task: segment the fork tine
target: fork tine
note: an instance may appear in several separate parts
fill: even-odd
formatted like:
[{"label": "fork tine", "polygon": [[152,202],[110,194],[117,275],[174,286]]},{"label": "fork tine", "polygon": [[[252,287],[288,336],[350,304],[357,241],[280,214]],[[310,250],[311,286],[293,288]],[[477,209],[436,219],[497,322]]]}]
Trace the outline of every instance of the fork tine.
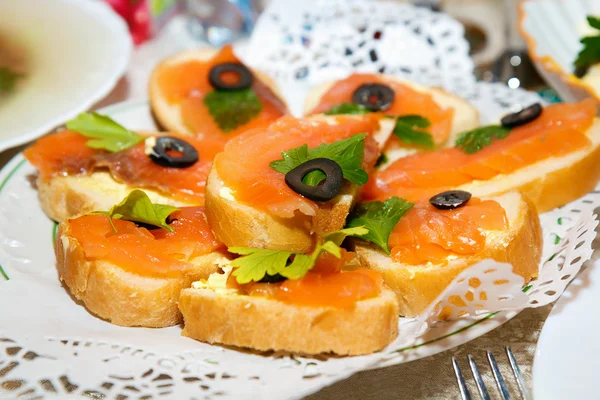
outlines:
[{"label": "fork tine", "polygon": [[477,366],[474,360],[471,355],[468,355],[468,360],[480,395],[483,400],[490,400],[490,397],[486,387],[480,374]]},{"label": "fork tine", "polygon": [[455,374],[455,375],[457,379],[462,400],[471,400],[471,397],[465,382],[460,368],[455,358],[456,357],[452,357],[452,363]]},{"label": "fork tine", "polygon": [[523,400],[531,400],[532,398],[531,394],[528,389],[526,385],[522,374],[515,359],[514,355],[510,347],[506,345],[506,351],[510,364],[512,370],[518,385],[519,391]]},{"label": "fork tine", "polygon": [[509,393],[503,378],[493,355],[490,351],[487,351],[487,355],[488,359],[490,365],[496,382],[501,395],[503,400],[511,400],[511,397]]}]

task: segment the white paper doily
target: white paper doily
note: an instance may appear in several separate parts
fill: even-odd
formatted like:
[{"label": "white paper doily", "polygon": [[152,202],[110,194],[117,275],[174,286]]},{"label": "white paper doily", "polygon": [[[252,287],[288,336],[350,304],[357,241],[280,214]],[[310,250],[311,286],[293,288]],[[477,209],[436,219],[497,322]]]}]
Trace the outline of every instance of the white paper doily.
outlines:
[{"label": "white paper doily", "polygon": [[423,84],[442,87],[452,91],[463,91],[474,82],[473,62],[469,55],[469,46],[465,39],[463,26],[448,15],[434,12],[422,7],[394,2],[380,2],[361,0],[307,0],[299,1],[273,0],[258,21],[248,47],[240,54],[247,63],[266,72],[276,79],[289,101],[290,110],[296,115],[300,115],[305,96],[309,89],[323,82],[342,78],[353,71],[392,74]]},{"label": "white paper doily", "polygon": [[[548,303],[558,295],[590,255],[596,221],[592,210],[600,204],[600,192],[595,192],[559,210],[542,215],[545,243],[543,260],[552,259],[542,270],[541,279],[525,294],[521,295],[522,279],[510,273],[510,266],[489,261],[465,271],[431,308],[431,313],[416,319],[400,321],[400,337],[383,352],[361,357],[297,357],[284,354],[258,354],[202,343],[180,336],[180,328],[152,329],[118,327],[98,319],[74,302],[59,282],[55,271],[52,244],[54,224],[45,217],[39,206],[31,178],[34,169],[19,155],[0,172],[0,264],[10,281],[0,281],[0,301],[4,308],[0,317],[0,397],[35,399],[86,395],[90,397],[147,399],[256,398],[270,399],[299,398],[361,370],[400,363],[434,354],[478,337],[511,318],[523,307]],[[464,95],[479,108],[483,122],[496,120],[503,114],[539,100],[536,95],[494,84],[478,83]],[[103,111],[131,129],[149,130],[154,127],[147,103],[141,102],[116,105]],[[456,314],[465,310],[483,315],[434,324],[437,302],[440,308],[450,304]],[[489,301],[478,308],[476,299],[485,286]],[[470,279],[461,281],[466,274],[478,277],[481,283],[478,287],[469,286]],[[509,310],[494,314],[482,310],[497,311],[499,303]],[[508,284],[499,286],[492,283],[501,276]],[[464,307],[457,306],[452,296],[463,298]],[[430,329],[419,337],[415,334],[427,325]]]}]

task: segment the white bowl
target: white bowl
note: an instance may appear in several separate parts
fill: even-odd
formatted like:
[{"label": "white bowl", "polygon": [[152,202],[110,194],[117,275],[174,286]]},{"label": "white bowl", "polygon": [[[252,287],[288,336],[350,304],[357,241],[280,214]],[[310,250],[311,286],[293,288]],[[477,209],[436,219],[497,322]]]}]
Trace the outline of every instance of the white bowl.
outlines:
[{"label": "white bowl", "polygon": [[26,78],[19,82],[15,91],[5,96],[0,104],[0,151],[26,142],[40,136],[69,119],[84,111],[108,94],[126,70],[132,46],[126,23],[105,3],[97,0],[1,0],[0,5],[0,34],[20,46],[24,52],[27,68]]},{"label": "white bowl", "polygon": [[600,1],[596,0],[522,0],[519,6],[519,26],[520,32],[528,45],[529,54],[540,73],[548,83],[566,101],[578,101],[590,96],[594,98],[600,103],[600,83],[592,84],[583,81],[573,74],[574,68],[573,63],[582,47],[580,38],[590,33],[587,26],[586,15],[600,15]]}]

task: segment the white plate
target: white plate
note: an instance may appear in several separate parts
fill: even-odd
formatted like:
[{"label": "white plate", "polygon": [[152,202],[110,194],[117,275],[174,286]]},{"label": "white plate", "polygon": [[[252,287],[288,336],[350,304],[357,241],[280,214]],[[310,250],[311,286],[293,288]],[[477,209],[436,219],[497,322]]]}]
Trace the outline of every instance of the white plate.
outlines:
[{"label": "white plate", "polygon": [[[14,304],[0,315],[0,337],[14,340],[17,344],[0,340],[0,353],[4,354],[1,348],[18,346],[52,358],[26,363],[14,356],[19,366],[0,378],[0,399],[3,393],[3,383],[17,376],[28,383],[22,387],[23,392],[41,379],[60,380],[60,376],[67,376],[70,382],[78,383],[81,392],[91,386],[109,397],[116,393],[100,386],[102,382],[120,383],[109,376],[117,366],[105,362],[109,354],[118,353],[119,357],[115,362],[135,377],[125,383],[149,394],[158,395],[160,388],[144,388],[145,381],[140,376],[150,367],[154,368],[153,376],[187,365],[192,358],[204,360],[208,357],[221,359],[221,365],[212,364],[203,367],[238,376],[243,373],[250,376],[265,367],[265,363],[285,365],[275,368],[290,368],[286,362],[296,366],[285,373],[310,374],[312,359],[295,358],[293,362],[278,358],[258,357],[248,360],[249,355],[233,351],[224,359],[223,348],[196,342],[181,336],[179,327],[160,329],[124,328],[112,325],[95,317],[73,301],[62,287],[56,275],[52,241],[56,225],[46,217],[40,208],[35,189],[31,186],[31,176],[36,170],[19,154],[0,171],[0,277],[0,302]],[[387,361],[376,366],[391,365],[426,357],[457,346],[481,336],[512,318],[517,312],[502,312],[495,315],[454,321],[441,324],[419,339],[415,346],[387,351]],[[228,389],[227,398],[254,398],[299,398],[369,366],[359,358],[338,358],[320,368],[324,368],[318,377],[303,379],[292,385],[294,375],[279,379],[290,379],[289,388],[273,393],[269,392],[265,382],[245,379],[240,389],[252,391],[238,394],[231,380],[207,382],[211,389],[218,392],[221,384]],[[100,110],[131,129],[150,130],[155,128],[147,102],[126,102]],[[182,399],[188,387],[183,379],[191,376],[173,376],[173,384]],[[37,385],[38,395],[50,395],[46,388]],[[66,396],[68,392],[59,386],[59,394]],[[176,367],[164,367],[166,359]],[[61,316],[60,324],[56,324],[57,311]],[[485,120],[493,117],[484,113]]]},{"label": "white plate", "polygon": [[600,92],[597,84],[593,86],[575,76],[573,63],[582,47],[579,39],[587,34],[589,28],[586,19],[586,15],[600,15],[600,0],[524,0],[520,3],[519,10],[520,17],[519,26],[521,34],[527,43],[529,54],[538,70],[549,85],[555,89],[564,101],[579,101],[588,97],[593,97],[600,104]]},{"label": "white plate", "polygon": [[574,280],[555,305],[542,330],[537,346],[533,368],[533,393],[536,400],[590,399],[599,398],[600,342],[597,337],[600,330],[600,313],[598,309],[600,302],[600,261],[592,264]]},{"label": "white plate", "polygon": [[126,24],[106,3],[96,0],[1,0],[0,5],[0,35],[15,41],[24,50],[28,66],[27,77],[19,83],[14,93],[10,93],[0,104],[0,151],[26,142],[42,135],[88,108],[108,94],[125,71],[131,51],[132,45]]}]

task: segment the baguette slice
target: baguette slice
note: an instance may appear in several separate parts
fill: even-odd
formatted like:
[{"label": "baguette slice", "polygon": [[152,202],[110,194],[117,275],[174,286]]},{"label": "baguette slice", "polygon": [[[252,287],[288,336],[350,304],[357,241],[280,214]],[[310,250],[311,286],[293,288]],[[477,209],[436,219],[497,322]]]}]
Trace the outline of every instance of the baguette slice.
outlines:
[{"label": "baguette slice", "polygon": [[59,277],[64,283],[75,298],[83,302],[87,309],[96,315],[114,324],[124,326],[163,327],[172,326],[181,323],[182,317],[176,304],[181,290],[190,286],[193,281],[206,278],[228,260],[225,252],[214,252],[195,258],[189,262],[197,266],[186,275],[175,277],[154,278],[136,275],[106,261],[87,260],[81,245],[70,233],[69,220],[60,224],[55,244],[55,250]]},{"label": "baguette slice", "polygon": [[486,181],[476,181],[462,186],[458,189],[466,190],[479,197],[488,197],[516,190],[522,192],[533,202],[540,213],[546,212],[575,200],[593,190],[600,179],[600,119],[596,118],[592,126],[587,133],[592,145],[588,148],[573,152],[564,156],[550,158],[520,169],[510,174],[501,175]]},{"label": "baguette slice", "polygon": [[363,267],[381,272],[387,285],[397,294],[400,305],[400,314],[407,317],[413,317],[423,312],[452,281],[462,271],[484,259],[490,258],[500,262],[506,262],[513,265],[513,271],[524,278],[526,282],[537,276],[541,257],[542,238],[539,220],[535,207],[528,198],[515,191],[493,198],[505,209],[509,224],[509,230],[500,232],[496,231],[488,231],[485,249],[479,253],[466,257],[454,257],[448,260],[448,265],[434,265],[430,263],[422,265],[409,265],[394,261],[377,247],[360,240],[355,241],[355,249]]},{"label": "baguette slice", "polygon": [[[158,83],[158,78],[165,68],[178,64],[193,61],[206,61],[210,59],[217,53],[218,49],[205,48],[199,49],[189,50],[179,53],[164,60],[156,66],[151,75],[149,82],[149,88],[150,104],[154,115],[162,127],[166,130],[185,134],[194,135],[197,133],[188,128],[182,119],[180,106],[177,104],[169,104],[164,96]],[[284,98],[278,86],[272,78],[260,71],[251,69],[254,76],[266,85],[285,104]]]},{"label": "baguette slice", "polygon": [[[346,218],[355,201],[359,188],[345,181],[339,194],[329,201],[320,203],[316,215],[312,217],[298,212],[293,218],[284,218],[276,216],[237,201],[231,189],[225,186],[214,165],[208,176],[206,188],[206,211],[209,222],[217,239],[228,246],[237,246],[259,248],[265,248],[303,253],[311,251],[315,243],[326,233],[338,230],[344,226]],[[374,139],[381,148],[386,139],[381,130],[374,133]],[[334,118],[319,115],[309,118],[321,121],[325,120],[331,123],[336,123]]]},{"label": "baguette slice", "polygon": [[191,288],[183,290],[179,299],[179,306],[185,322],[182,334],[200,341],[250,348],[261,351],[280,350],[303,354],[333,353],[339,355],[355,355],[372,353],[383,349],[396,338],[398,329],[398,307],[396,297],[392,291],[384,287],[378,297],[359,301],[352,309],[329,307],[314,307],[294,305],[270,298],[243,295],[229,289],[222,290],[206,288]]},{"label": "baguette slice", "polygon": [[[427,87],[403,80],[395,76],[389,75],[383,75],[384,79],[392,81],[396,81],[407,86],[416,91],[426,93],[431,95],[434,101],[444,108],[453,108],[455,111],[451,133],[446,145],[451,146],[454,144],[457,135],[462,132],[474,129],[480,125],[479,112],[475,107],[465,100],[442,89],[434,87]],[[316,87],[309,92],[305,101],[304,110],[304,115],[310,115],[315,108],[319,105],[321,98],[336,82],[332,82],[326,82]],[[385,153],[388,161],[379,168],[384,168],[397,159],[416,152],[414,148],[405,148],[393,146],[386,149]],[[389,137],[394,127],[394,123],[389,120],[384,120],[381,125],[382,133],[382,137]]]},{"label": "baguette slice", "polygon": [[87,176],[58,176],[48,179],[38,176],[36,183],[41,207],[48,217],[58,222],[81,215],[100,210],[108,210],[128,195],[132,190],[139,189],[145,191],[153,203],[166,204],[180,207],[185,206],[192,206],[197,204],[188,203],[166,196],[156,191],[146,188],[137,188],[118,182],[106,171],[97,171]]}]

